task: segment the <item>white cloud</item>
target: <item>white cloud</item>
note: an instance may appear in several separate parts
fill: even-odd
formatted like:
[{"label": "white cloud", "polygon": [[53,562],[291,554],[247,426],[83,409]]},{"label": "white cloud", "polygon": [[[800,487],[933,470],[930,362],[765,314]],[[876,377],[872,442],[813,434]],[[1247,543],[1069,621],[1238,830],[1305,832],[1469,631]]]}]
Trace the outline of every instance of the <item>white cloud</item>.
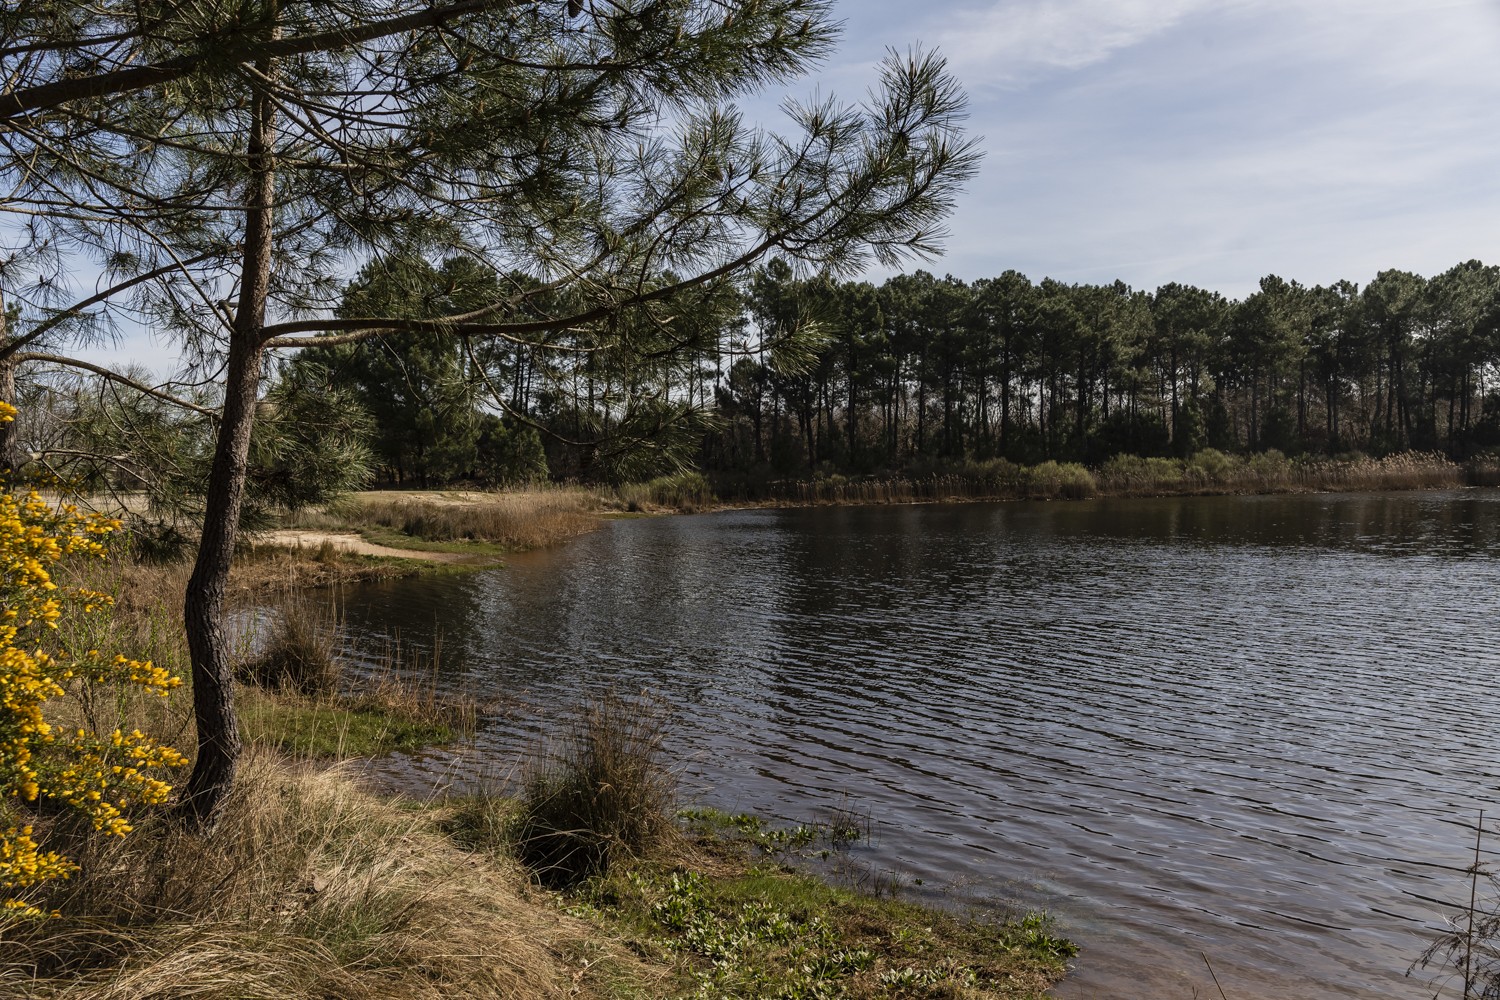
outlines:
[{"label": "white cloud", "polygon": [[1213,5],[1209,0],[1016,0],[955,12],[933,38],[963,79],[972,85],[1015,83],[1049,71],[1079,69],[1105,60],[1116,52],[1137,45],[1169,29],[1189,15]]},{"label": "white cloud", "polygon": [[953,218],[949,258],[927,266],[971,278],[1015,267],[1029,274],[1081,281],[1123,280],[1147,289],[1169,280],[1192,281],[1239,296],[1272,271],[1311,284],[1345,278],[1363,282],[1388,266],[1433,274],[1471,256],[1499,263],[1500,147],[1492,138],[1500,101],[1500,6],[1491,0],[1125,0],[1017,0],[941,15],[935,0],[914,30],[941,45],[974,97],[972,125],[991,153]]}]

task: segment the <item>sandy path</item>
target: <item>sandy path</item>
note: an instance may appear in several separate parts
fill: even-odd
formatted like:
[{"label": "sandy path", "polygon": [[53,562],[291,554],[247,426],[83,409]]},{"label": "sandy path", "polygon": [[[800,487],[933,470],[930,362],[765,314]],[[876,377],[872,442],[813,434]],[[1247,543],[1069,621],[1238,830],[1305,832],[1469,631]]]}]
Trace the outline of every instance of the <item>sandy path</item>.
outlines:
[{"label": "sandy path", "polygon": [[358,534],[298,529],[282,529],[265,533],[259,540],[268,543],[292,548],[315,549],[327,542],[340,550],[362,555],[389,557],[430,561],[455,564],[482,561],[491,561],[491,557],[471,555],[461,553],[430,551],[389,547],[371,543]]}]

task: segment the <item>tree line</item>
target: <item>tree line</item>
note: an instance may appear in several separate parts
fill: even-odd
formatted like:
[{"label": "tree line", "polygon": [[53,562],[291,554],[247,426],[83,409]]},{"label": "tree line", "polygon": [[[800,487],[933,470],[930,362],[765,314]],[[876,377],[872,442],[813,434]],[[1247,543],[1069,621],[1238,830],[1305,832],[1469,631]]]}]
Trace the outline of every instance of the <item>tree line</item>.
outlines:
[{"label": "tree line", "polygon": [[1299,453],[1442,451],[1458,459],[1500,444],[1500,269],[1471,259],[1429,279],[1401,270],[1384,270],[1362,288],[1349,281],[1311,287],[1270,274],[1243,300],[1177,282],[1147,292],[1119,283],[1096,285],[1031,280],[1016,271],[971,282],[917,271],[881,283],[798,281],[773,266],[759,272],[746,288],[746,317],[761,341],[798,322],[822,326],[822,346],[805,366],[788,368],[754,355],[715,365],[713,389],[723,429],[706,442],[703,459],[712,468],[736,469],[764,463],[781,472],[823,467],[865,472],[934,460],[1003,457],[1026,464],[1052,459],[1098,464],[1116,454],[1183,457],[1202,449]]},{"label": "tree line", "polygon": [[[616,322],[603,351],[597,329],[558,330],[549,348],[397,334],[342,348],[306,351],[284,372],[303,380],[315,370],[322,394],[345,394],[373,415],[376,474],[387,481],[426,485],[464,480],[499,484],[552,477],[623,481],[697,468],[731,483],[736,476],[888,473],[999,457],[1027,465],[1052,460],[1098,465],[1118,454],[1186,457],[1202,450],[1323,454],[1439,451],[1460,460],[1500,445],[1500,268],[1469,260],[1429,279],[1405,271],[1385,270],[1362,288],[1350,281],[1312,287],[1271,275],[1242,300],[1177,282],[1147,292],[1126,286],[1035,282],[1015,271],[973,282],[916,271],[876,283],[802,276],[777,259],[738,282],[682,302],[671,325]],[[378,299],[382,309],[434,310],[454,307],[454,296],[487,296],[495,277],[456,260],[389,264],[365,274],[345,291],[346,309]]]}]

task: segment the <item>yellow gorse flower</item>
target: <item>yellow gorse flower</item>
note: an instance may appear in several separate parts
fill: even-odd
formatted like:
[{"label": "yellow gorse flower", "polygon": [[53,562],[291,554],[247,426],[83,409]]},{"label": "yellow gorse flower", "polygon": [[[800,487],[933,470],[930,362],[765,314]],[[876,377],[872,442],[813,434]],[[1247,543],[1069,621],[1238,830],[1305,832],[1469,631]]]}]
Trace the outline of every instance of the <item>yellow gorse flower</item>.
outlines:
[{"label": "yellow gorse flower", "polygon": [[[33,828],[18,821],[28,804],[44,799],[69,806],[88,816],[95,829],[122,836],[132,830],[126,814],[134,807],[164,803],[172,789],[159,775],[185,762],[182,755],[136,730],[96,733],[81,729],[64,732],[45,718],[47,702],[65,697],[72,681],[133,686],[165,697],[181,680],[149,661],[103,656],[95,648],[75,657],[57,641],[59,622],[68,614],[96,614],[113,606],[110,596],[87,590],[58,588],[50,568],[69,556],[103,556],[105,538],[120,527],[119,521],[49,502],[34,490],[21,493],[0,489],[0,922],[8,915],[45,916],[16,893],[47,881],[68,877],[76,868],[62,855],[42,849],[33,838]],[[0,423],[14,419],[15,408],[0,401]]]}]

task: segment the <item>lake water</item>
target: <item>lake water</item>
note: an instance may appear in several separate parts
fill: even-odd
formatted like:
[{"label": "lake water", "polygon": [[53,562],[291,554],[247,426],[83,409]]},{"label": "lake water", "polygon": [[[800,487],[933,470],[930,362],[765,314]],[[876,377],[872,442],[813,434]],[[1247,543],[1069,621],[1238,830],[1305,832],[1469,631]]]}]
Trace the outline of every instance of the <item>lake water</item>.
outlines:
[{"label": "lake water", "polygon": [[690,795],[702,804],[802,820],[842,803],[873,818],[876,838],[854,860],[911,888],[964,905],[995,899],[1047,910],[1084,949],[1060,997],[1218,997],[1202,955],[1232,998],[1432,996],[1404,971],[1461,897],[1478,809],[1500,810],[1497,608],[1500,604],[1500,492],[1435,492],[766,510],[613,522],[557,550],[520,557],[502,571],[384,583],[346,593],[345,624],[363,649],[393,636],[420,648],[441,640],[444,683],[502,697],[512,706],[484,727],[472,749],[382,764],[408,782],[453,781],[508,770],[539,729],[590,692],[651,690],[674,706],[673,741]]}]

